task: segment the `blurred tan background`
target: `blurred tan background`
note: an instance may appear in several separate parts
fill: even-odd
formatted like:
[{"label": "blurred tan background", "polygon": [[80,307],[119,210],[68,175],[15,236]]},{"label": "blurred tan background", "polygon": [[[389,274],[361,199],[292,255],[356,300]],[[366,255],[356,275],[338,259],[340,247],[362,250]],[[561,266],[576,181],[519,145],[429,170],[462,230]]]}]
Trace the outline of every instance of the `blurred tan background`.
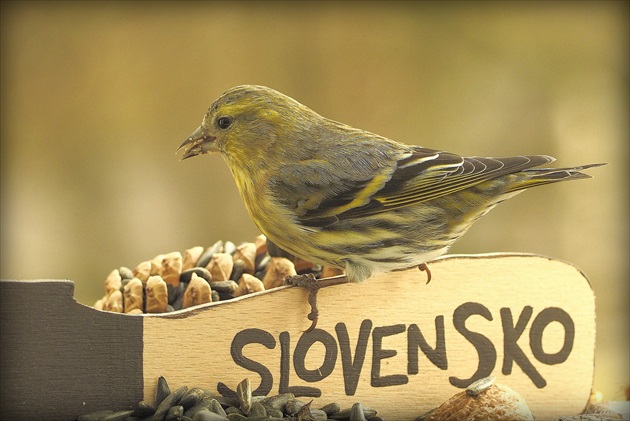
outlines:
[{"label": "blurred tan background", "polygon": [[2,2],[1,121],[1,277],[7,279],[61,278],[76,281],[76,300],[90,305],[104,293],[102,282],[111,269],[124,265],[131,267],[158,254],[229,239],[235,242],[251,240],[259,233],[247,216],[227,167],[219,157],[203,157],[180,162],[174,151],[199,124],[207,106],[222,92],[238,84],[264,84],[289,95],[328,117],[405,142],[470,155],[550,154],[558,158],[558,167],[606,161],[610,165],[590,171],[594,179],[533,189],[503,204],[475,225],[451,251],[455,253],[533,252],[572,262],[588,275],[597,296],[598,326],[595,387],[611,399],[621,399],[623,386],[629,382],[628,349],[629,287],[628,264],[628,3],[334,3],[96,3]]}]

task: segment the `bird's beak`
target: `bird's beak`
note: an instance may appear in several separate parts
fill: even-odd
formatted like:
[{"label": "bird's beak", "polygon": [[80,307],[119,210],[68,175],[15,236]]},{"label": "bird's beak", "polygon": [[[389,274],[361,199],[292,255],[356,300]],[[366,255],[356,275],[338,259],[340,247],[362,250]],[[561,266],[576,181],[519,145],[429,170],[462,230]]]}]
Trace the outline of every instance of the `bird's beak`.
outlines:
[{"label": "bird's beak", "polygon": [[216,137],[205,133],[204,126],[200,126],[178,147],[178,152],[183,148],[185,148],[182,160],[202,154],[219,151],[215,143]]}]

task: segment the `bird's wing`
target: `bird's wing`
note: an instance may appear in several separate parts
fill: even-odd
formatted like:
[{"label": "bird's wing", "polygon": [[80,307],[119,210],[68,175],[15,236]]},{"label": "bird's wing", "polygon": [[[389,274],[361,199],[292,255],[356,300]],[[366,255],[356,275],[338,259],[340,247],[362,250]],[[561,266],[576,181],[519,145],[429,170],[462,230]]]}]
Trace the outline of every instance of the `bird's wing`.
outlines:
[{"label": "bird's wing", "polygon": [[302,164],[298,174],[289,167],[284,173],[293,175],[289,179],[281,177],[279,183],[289,185],[278,196],[295,198],[289,207],[295,209],[298,221],[304,226],[313,227],[324,227],[341,220],[372,215],[427,201],[462,190],[485,181],[553,161],[551,156],[522,156],[502,158],[474,157],[462,157],[455,154],[418,147],[411,147],[407,152],[392,160],[391,165],[379,167],[368,173],[362,173],[363,177],[358,176],[359,172],[326,161],[314,162],[309,165]]},{"label": "bird's wing", "polygon": [[[452,153],[434,151],[432,156],[426,157],[430,150],[423,148],[415,148],[410,156],[400,159],[390,181],[372,198],[383,206],[375,213],[427,201],[466,189],[477,184],[509,174],[554,161],[553,157],[542,155],[505,157],[501,158],[485,157],[461,157]],[[357,208],[354,215],[348,214],[344,216],[358,216],[363,213]]]}]

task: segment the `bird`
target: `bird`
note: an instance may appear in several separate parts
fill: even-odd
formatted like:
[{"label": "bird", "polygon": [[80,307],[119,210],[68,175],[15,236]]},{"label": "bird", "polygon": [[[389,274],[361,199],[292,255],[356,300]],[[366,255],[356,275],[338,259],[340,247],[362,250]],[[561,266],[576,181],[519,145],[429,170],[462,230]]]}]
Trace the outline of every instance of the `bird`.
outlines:
[{"label": "bird", "polygon": [[562,168],[540,167],[556,159],[547,155],[532,155],[501,157],[463,156],[441,150],[406,144],[324,117],[292,98],[266,86],[242,85],[229,89],[210,105],[200,125],[177,149],[183,151],[182,160],[205,154],[219,153],[228,165],[249,215],[263,234],[283,250],[314,263],[344,269],[346,282],[362,282],[376,274],[415,267],[428,270],[426,263],[446,253],[451,245],[467,231],[471,225],[498,204],[528,188],[568,180],[591,178],[582,170],[606,164],[591,164]]}]

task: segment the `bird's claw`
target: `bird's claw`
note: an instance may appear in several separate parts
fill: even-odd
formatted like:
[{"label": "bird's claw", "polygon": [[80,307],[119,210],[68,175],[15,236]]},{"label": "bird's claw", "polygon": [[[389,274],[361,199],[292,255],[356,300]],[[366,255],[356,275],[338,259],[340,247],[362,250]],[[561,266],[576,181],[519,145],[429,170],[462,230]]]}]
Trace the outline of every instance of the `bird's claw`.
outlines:
[{"label": "bird's claw", "polygon": [[431,271],[426,263],[423,263],[418,266],[418,269],[427,273],[427,279],[426,284],[427,284],[431,281],[432,277]]},{"label": "bird's claw", "polygon": [[312,322],[310,327],[304,331],[306,333],[311,332],[317,325],[319,315],[319,311],[317,307],[317,295],[320,289],[324,287],[348,282],[345,276],[339,276],[317,280],[312,273],[299,275],[289,276],[285,277],[285,285],[290,285],[304,287],[309,289],[308,302],[311,307],[311,310],[307,317]]},{"label": "bird's claw", "polygon": [[285,284],[307,288],[309,291],[308,302],[311,307],[311,311],[307,316],[308,319],[312,321],[311,326],[304,332],[307,333],[313,330],[317,325],[319,313],[317,306],[317,293],[321,287],[315,276],[311,273],[292,276],[287,276],[285,279]]}]

